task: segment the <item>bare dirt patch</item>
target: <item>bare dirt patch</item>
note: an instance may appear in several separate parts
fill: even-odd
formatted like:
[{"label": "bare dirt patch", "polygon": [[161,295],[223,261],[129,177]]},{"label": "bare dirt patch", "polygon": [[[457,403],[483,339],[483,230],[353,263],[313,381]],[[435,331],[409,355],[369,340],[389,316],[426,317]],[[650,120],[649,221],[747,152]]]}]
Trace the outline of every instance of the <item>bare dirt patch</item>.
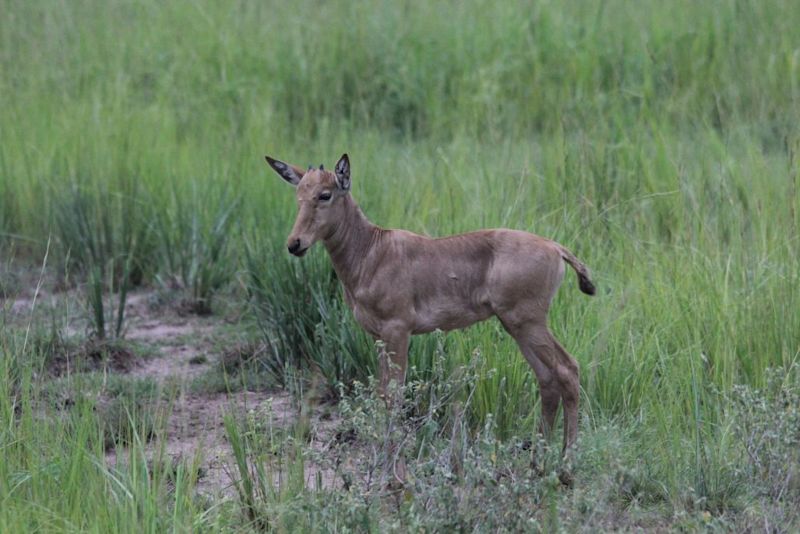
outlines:
[{"label": "bare dirt patch", "polygon": [[[151,408],[164,415],[153,441],[145,445],[145,453],[149,460],[198,462],[197,491],[203,494],[235,497],[232,468],[235,464],[224,426],[224,417],[228,413],[239,421],[255,421],[259,429],[288,433],[299,418],[299,410],[290,394],[284,391],[199,392],[192,382],[219,366],[229,373],[236,373],[252,359],[262,355],[267,348],[261,344],[239,340],[230,342],[230,327],[222,317],[190,314],[180,305],[165,304],[157,290],[138,290],[130,293],[126,302],[123,341],[96,341],[88,335],[86,304],[79,289],[55,290],[44,284],[37,294],[34,288],[26,288],[0,299],[2,319],[24,330],[31,324],[52,325],[59,333],[56,337],[43,336],[40,342],[56,344],[45,348],[53,353],[48,370],[53,377],[79,372],[103,370],[138,380],[151,379],[177,393],[167,401],[156,401]],[[324,449],[332,423],[312,416],[308,437],[312,450]],[[310,459],[304,466],[307,483],[312,486],[321,479],[327,488],[334,484],[334,474],[315,465]],[[110,441],[106,459],[110,466],[127,461],[127,447]],[[115,398],[104,398],[101,403],[111,404]]]},{"label": "bare dirt patch", "polygon": [[142,361],[131,373],[134,377],[151,377],[160,382],[176,379],[181,382],[189,382],[193,379],[198,377],[208,370],[209,366],[207,363],[193,363],[196,356],[205,355],[205,351],[201,351],[187,346],[180,346],[172,349],[166,354],[162,352],[161,356]]},{"label": "bare dirt patch", "polygon": [[[221,317],[190,315],[180,308],[152,304],[158,300],[152,292],[142,291],[131,294],[126,305],[126,339],[147,345],[153,352],[152,357],[142,360],[129,374],[136,378],[151,378],[160,383],[178,384],[180,394],[168,404],[165,424],[157,439],[146,446],[146,454],[150,460],[160,454],[173,461],[200,461],[197,492],[231,497],[235,493],[231,469],[234,464],[231,448],[224,427],[224,416],[229,413],[238,420],[249,415],[275,429],[288,428],[297,418],[297,410],[289,393],[282,391],[245,391],[226,393],[203,393],[191,392],[192,381],[220,364],[221,357],[230,359],[230,354],[238,345],[222,342],[219,330],[223,323]],[[112,466],[119,460],[124,461],[127,453],[122,447],[108,452],[107,459]]]},{"label": "bare dirt patch", "polygon": [[52,352],[48,367],[48,371],[55,376],[59,376],[76,371],[84,372],[105,369],[120,373],[128,373],[138,366],[138,356],[126,345],[118,342],[89,339],[82,343],[74,344],[61,343],[54,341],[55,345],[49,348]]},{"label": "bare dirt patch", "polygon": [[155,357],[145,361],[132,373],[138,377],[151,377],[159,381],[171,380],[181,382],[187,382],[203,374],[216,359],[210,339],[214,336],[215,328],[219,320],[211,317],[183,316],[168,308],[150,305],[153,298],[153,292],[139,292],[130,296],[126,304],[127,323],[125,337],[129,340],[146,343],[156,351]]},{"label": "bare dirt patch", "polygon": [[[199,476],[196,488],[199,493],[232,497],[235,493],[231,469],[234,464],[231,449],[226,437],[224,425],[225,413],[239,418],[251,411],[261,415],[269,413],[276,427],[288,426],[297,416],[288,393],[240,392],[231,394],[189,394],[178,398],[171,404],[165,432],[158,441],[147,445],[146,453],[151,461],[157,454],[163,454],[172,461],[182,460],[192,462],[195,458],[199,458]],[[119,460],[125,461],[127,453],[123,448],[107,453],[107,459],[112,466]]]}]

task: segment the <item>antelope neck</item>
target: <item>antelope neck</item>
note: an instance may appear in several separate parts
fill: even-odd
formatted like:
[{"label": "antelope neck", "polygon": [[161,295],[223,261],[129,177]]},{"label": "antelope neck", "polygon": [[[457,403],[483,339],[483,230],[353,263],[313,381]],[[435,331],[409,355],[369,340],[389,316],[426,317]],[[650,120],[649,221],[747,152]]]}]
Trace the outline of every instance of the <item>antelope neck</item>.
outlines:
[{"label": "antelope neck", "polygon": [[335,270],[339,278],[348,289],[355,287],[361,274],[364,260],[373,244],[374,239],[380,232],[379,228],[368,220],[349,193],[343,200],[346,204],[345,215],[336,228],[323,242],[331,258]]}]

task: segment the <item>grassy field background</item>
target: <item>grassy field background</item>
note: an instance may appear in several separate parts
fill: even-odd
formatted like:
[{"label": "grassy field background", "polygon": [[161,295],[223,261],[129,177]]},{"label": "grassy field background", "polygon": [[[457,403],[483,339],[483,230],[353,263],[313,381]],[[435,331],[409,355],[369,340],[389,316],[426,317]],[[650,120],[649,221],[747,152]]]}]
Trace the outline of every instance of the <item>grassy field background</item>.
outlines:
[{"label": "grassy field background", "polygon": [[[323,249],[300,262],[283,251],[295,210],[292,190],[264,165],[265,154],[298,164],[332,165],[343,151],[351,155],[354,195],[373,222],[436,236],[497,225],[527,230],[560,241],[592,268],[599,295],[586,299],[568,276],[551,313],[552,330],[582,365],[581,435],[573,490],[528,476],[510,445],[531,436],[539,404],[535,382],[512,341],[493,320],[463,332],[419,338],[412,344],[412,387],[453,387],[436,415],[433,392],[416,408],[429,414],[431,442],[411,445],[420,466],[415,490],[396,506],[374,493],[303,488],[253,494],[253,501],[200,503],[193,495],[193,476],[144,466],[141,443],[133,439],[129,466],[110,468],[92,436],[102,425],[89,403],[55,416],[35,402],[49,385],[36,370],[49,355],[30,339],[59,321],[40,317],[21,328],[0,320],[0,530],[125,530],[274,528],[278,530],[492,529],[488,517],[469,515],[476,502],[495,512],[501,526],[532,529],[645,528],[792,530],[800,528],[800,374],[800,12],[791,1],[547,2],[319,2],[109,1],[41,2],[0,0],[0,293],[10,301],[26,288],[12,274],[22,265],[35,274],[47,253],[47,271],[87,302],[85,315],[92,338],[116,338],[125,330],[117,303],[139,288],[179,287],[196,312],[234,308],[270,349],[258,364],[270,386],[290,388],[298,398],[320,379],[329,393],[344,385],[344,411],[370,400],[352,381],[368,382],[375,349],[344,308]],[[491,472],[498,455],[512,464],[510,480],[492,485],[468,470],[447,478],[434,467],[442,449]],[[229,440],[248,435],[245,423],[230,421]],[[450,450],[458,429],[465,436],[459,453]],[[479,448],[491,441],[495,457]]]}]

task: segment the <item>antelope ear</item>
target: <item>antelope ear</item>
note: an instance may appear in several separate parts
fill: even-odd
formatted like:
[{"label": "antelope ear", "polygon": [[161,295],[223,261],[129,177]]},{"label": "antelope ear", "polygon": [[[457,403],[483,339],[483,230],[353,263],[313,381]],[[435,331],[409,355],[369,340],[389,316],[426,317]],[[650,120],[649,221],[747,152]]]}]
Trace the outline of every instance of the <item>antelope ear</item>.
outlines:
[{"label": "antelope ear", "polygon": [[267,162],[282,178],[294,186],[296,187],[305,173],[303,170],[298,167],[274,159],[268,156],[265,156]]},{"label": "antelope ear", "polygon": [[337,185],[341,190],[348,191],[350,188],[350,162],[347,154],[345,152],[341,157],[335,166],[335,177]]}]

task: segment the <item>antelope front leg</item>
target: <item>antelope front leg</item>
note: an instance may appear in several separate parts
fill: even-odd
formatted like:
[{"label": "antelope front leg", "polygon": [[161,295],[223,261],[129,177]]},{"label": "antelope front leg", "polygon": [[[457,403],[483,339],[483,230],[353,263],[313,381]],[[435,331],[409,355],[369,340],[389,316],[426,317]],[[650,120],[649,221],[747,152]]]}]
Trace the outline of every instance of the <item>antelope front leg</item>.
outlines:
[{"label": "antelope front leg", "polygon": [[[403,399],[393,398],[398,396],[404,383],[408,359],[409,333],[392,334],[379,338],[385,343],[379,349],[379,395],[390,405],[395,401],[401,401]],[[392,381],[394,385],[394,390],[390,391]]]},{"label": "antelope front leg", "polygon": [[[403,388],[407,365],[409,340],[410,334],[405,332],[380,336],[384,343],[379,350],[379,393],[389,407],[389,417],[396,417],[394,408],[401,407],[403,402]],[[387,444],[387,466],[391,474],[387,487],[396,490],[404,486],[406,481],[406,469],[405,460],[399,443],[395,442],[393,437],[389,437]]]}]

